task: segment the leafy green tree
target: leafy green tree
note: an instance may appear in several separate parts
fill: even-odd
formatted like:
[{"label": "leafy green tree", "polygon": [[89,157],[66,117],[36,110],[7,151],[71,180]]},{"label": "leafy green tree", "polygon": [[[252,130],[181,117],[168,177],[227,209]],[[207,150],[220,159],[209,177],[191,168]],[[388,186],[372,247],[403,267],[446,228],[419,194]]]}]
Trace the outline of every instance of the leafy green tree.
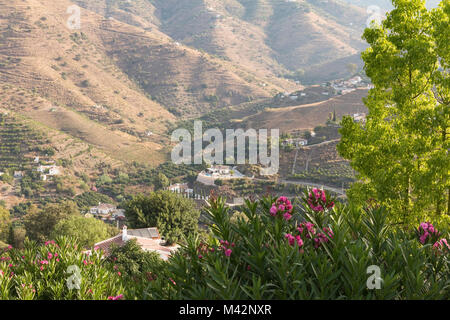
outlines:
[{"label": "leafy green tree", "polygon": [[28,210],[23,222],[29,238],[36,241],[43,242],[49,239],[56,225],[62,220],[75,215],[80,215],[77,205],[71,201],[65,201],[58,204],[47,204],[41,211],[35,206],[31,206]]},{"label": "leafy green tree", "polygon": [[12,183],[14,179],[13,176],[8,173],[5,172],[0,178],[2,181],[10,184]]},{"label": "leafy green tree", "polygon": [[8,210],[2,206],[0,206],[0,240],[6,240],[9,230],[11,222],[9,210]]},{"label": "leafy green tree", "polygon": [[153,227],[157,227],[168,243],[172,243],[180,241],[182,237],[196,231],[198,227],[199,212],[196,208],[192,200],[184,198],[179,195],[169,191],[151,192],[149,196],[137,195],[125,203],[125,214],[131,227],[136,228]]},{"label": "leafy green tree", "polygon": [[52,230],[51,238],[55,238],[58,236],[65,236],[77,239],[78,243],[84,247],[88,247],[92,246],[96,243],[118,234],[118,229],[108,225],[102,221],[94,218],[89,218],[79,215],[74,215],[60,221],[56,224],[53,231]]},{"label": "leafy green tree", "polygon": [[111,184],[113,182],[112,178],[108,175],[107,174],[103,174],[98,178],[96,182],[97,186],[101,186]]},{"label": "leafy green tree", "polygon": [[169,186],[170,183],[168,178],[162,173],[160,172],[155,178],[153,183],[155,187],[155,190],[160,190],[165,188]]},{"label": "leafy green tree", "polygon": [[359,182],[353,185],[348,194],[350,198],[361,202],[373,197],[396,213],[394,219],[405,222],[432,215],[444,219],[444,213],[450,214],[450,183],[448,176],[450,166],[449,147],[449,124],[450,80],[448,76],[450,59],[449,32],[450,0],[443,0],[438,8],[428,12],[423,0],[393,0],[395,8],[380,25],[365,29],[364,36],[370,46],[362,55],[365,65],[365,72],[371,79],[374,87],[364,101],[369,111],[365,124],[355,123],[349,116],[343,119],[341,133],[343,138],[338,146],[339,153],[345,158],[350,159],[352,167],[358,172]]},{"label": "leafy green tree", "polygon": [[127,275],[132,276],[141,276],[143,271],[148,271],[161,262],[159,254],[155,252],[147,252],[142,249],[138,243],[137,245],[136,239],[131,239],[122,246],[112,245],[110,249],[110,253],[108,257],[108,261],[114,264],[116,267]]},{"label": "leafy green tree", "polygon": [[15,226],[11,225],[10,228],[8,238],[8,243],[14,247],[15,248],[19,248],[19,249],[23,248],[26,237],[26,231],[24,227],[20,226]]}]

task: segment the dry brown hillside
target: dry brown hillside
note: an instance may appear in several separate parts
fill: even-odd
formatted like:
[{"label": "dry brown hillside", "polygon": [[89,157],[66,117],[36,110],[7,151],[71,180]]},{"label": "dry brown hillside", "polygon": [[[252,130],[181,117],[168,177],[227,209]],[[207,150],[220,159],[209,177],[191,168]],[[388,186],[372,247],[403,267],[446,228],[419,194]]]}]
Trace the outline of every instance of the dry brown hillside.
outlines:
[{"label": "dry brown hillside", "polygon": [[367,94],[367,90],[363,89],[358,90],[320,102],[295,106],[267,109],[255,115],[245,118],[240,121],[240,126],[248,128],[277,128],[284,132],[288,132],[294,130],[307,130],[312,129],[317,126],[322,125],[326,122],[330,113],[336,111],[336,115],[338,119],[345,115],[350,115],[356,113],[366,112],[366,108],[362,100]]},{"label": "dry brown hillside", "polygon": [[[94,1],[76,0],[79,5],[101,14],[155,32],[164,33],[176,42],[204,51],[223,60],[229,61],[243,70],[248,70],[262,80],[282,87],[287,91],[293,85],[280,76],[292,75],[301,70],[306,71],[307,75],[318,81],[331,79],[334,73],[346,74],[346,65],[341,63],[341,59],[358,54],[364,45],[361,39],[361,34],[367,19],[367,12],[363,9],[332,0],[152,0],[98,0]],[[315,69],[324,65],[331,66],[330,71],[324,67],[318,75]]]}]

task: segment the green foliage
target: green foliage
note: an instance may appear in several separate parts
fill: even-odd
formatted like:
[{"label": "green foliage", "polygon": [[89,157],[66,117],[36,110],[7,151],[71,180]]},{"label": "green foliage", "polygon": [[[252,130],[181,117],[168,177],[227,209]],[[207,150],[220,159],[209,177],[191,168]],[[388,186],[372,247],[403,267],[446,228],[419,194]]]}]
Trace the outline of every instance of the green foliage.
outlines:
[{"label": "green foliage", "polygon": [[[351,207],[339,206],[321,213],[315,212],[305,203],[302,209],[294,210],[292,219],[287,221],[280,216],[274,217],[268,212],[275,199],[265,198],[258,202],[247,201],[243,212],[246,218],[231,219],[223,200],[219,199],[211,203],[209,215],[212,234],[207,242],[201,242],[198,237],[191,236],[180,250],[170,258],[165,282],[150,282],[146,297],[150,299],[198,299],[202,300],[221,299],[410,299],[448,299],[450,286],[449,273],[449,250],[420,244],[413,230],[398,229],[387,223],[385,208],[368,208],[364,211]],[[302,245],[290,245],[286,234],[295,234],[302,221],[314,224],[314,232],[302,232]],[[373,265],[380,267],[382,281],[380,289],[369,289],[368,267]],[[328,240],[316,245],[319,233],[326,226],[333,234],[324,231]],[[443,237],[448,236],[448,230],[442,230]],[[226,248],[232,249],[227,256],[225,252]]]},{"label": "green foliage", "polygon": [[27,214],[24,217],[23,222],[27,232],[27,236],[32,240],[43,242],[49,239],[56,225],[62,220],[74,215],[80,215],[78,208],[74,202],[69,201],[65,201],[59,204],[47,204],[41,211],[34,206],[30,207]]},{"label": "green foliage", "polygon": [[[0,262],[0,300],[65,300],[69,299],[92,300],[105,300],[109,297],[123,294],[124,290],[120,276],[109,270],[107,263],[102,257],[103,253],[98,250],[93,252],[89,256],[82,252],[81,247],[71,239],[62,237],[53,242],[49,242],[40,246],[31,241],[26,241],[24,249],[16,249],[6,250],[0,254],[3,258]],[[81,280],[79,289],[71,288],[66,284],[69,278],[76,275],[68,270],[69,266],[76,266],[80,272],[79,276]]]},{"label": "green foliage", "polygon": [[155,252],[149,252],[143,251],[137,243],[135,239],[131,239],[122,246],[117,246],[113,245],[110,249],[110,253],[107,259],[110,264],[111,269],[116,273],[120,273],[122,278],[126,283],[126,296],[133,297],[142,297],[149,281],[154,281],[157,277],[166,278],[165,274],[167,273],[166,262],[160,258],[159,254]]},{"label": "green foliage", "polygon": [[6,240],[9,230],[11,222],[10,213],[7,209],[2,206],[0,206],[0,240]]},{"label": "green foliage", "polygon": [[169,186],[170,183],[168,178],[162,173],[158,173],[158,174],[154,179],[153,183],[155,187],[155,190],[160,190],[165,188]]},{"label": "green foliage", "polygon": [[97,179],[96,184],[98,186],[108,185],[112,183],[113,182],[112,178],[108,175],[107,174],[103,174]]},{"label": "green foliage", "polygon": [[89,207],[98,205],[98,203],[112,203],[113,201],[111,198],[106,195],[96,192],[85,192],[75,197],[74,200],[80,209],[85,209],[86,211]]},{"label": "green foliage", "polygon": [[177,242],[189,234],[196,231],[199,217],[200,214],[192,200],[184,198],[177,194],[167,191],[156,191],[147,196],[141,195],[137,195],[125,203],[125,214],[131,227],[135,228],[154,227],[158,227],[159,231],[169,244]]},{"label": "green foliage", "polygon": [[381,26],[366,29],[364,36],[370,46],[362,55],[365,65],[365,71],[376,87],[370,91],[365,103],[369,110],[366,125],[354,123],[350,117],[345,117],[342,122],[342,140],[338,147],[339,153],[345,158],[350,159],[352,167],[359,173],[360,182],[354,185],[349,194],[352,201],[361,203],[370,198],[374,198],[397,214],[391,218],[400,222],[417,223],[421,218],[448,219],[450,212],[450,182],[448,175],[450,168],[450,159],[448,152],[450,145],[449,131],[450,113],[450,83],[448,75],[450,59],[449,40],[449,29],[450,1],[443,0],[439,8],[428,12],[422,0],[398,0],[394,2],[395,9],[387,15]]},{"label": "green foliage", "polygon": [[8,243],[14,247],[19,249],[23,248],[24,243],[26,239],[26,231],[24,227],[20,226],[13,226],[12,223],[9,230],[8,239]]},{"label": "green foliage", "polygon": [[58,236],[65,236],[75,238],[81,246],[86,247],[92,246],[96,243],[118,234],[118,230],[111,227],[102,221],[94,218],[89,218],[79,215],[74,215],[60,221],[54,227],[51,238],[55,238]]}]

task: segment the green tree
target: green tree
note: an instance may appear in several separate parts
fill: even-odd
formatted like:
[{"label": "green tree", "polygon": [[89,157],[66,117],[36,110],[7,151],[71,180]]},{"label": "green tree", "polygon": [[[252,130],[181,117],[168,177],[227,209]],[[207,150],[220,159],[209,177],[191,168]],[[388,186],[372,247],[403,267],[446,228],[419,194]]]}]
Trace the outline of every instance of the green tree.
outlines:
[{"label": "green tree", "polygon": [[160,190],[165,188],[169,186],[170,183],[168,178],[162,173],[160,172],[155,178],[153,183],[155,187],[155,190]]},{"label": "green tree", "polygon": [[71,201],[65,201],[58,204],[47,204],[41,211],[35,206],[31,206],[28,210],[23,222],[29,238],[36,241],[43,242],[49,239],[56,225],[62,220],[75,215],[80,215],[77,205]]},{"label": "green tree", "polygon": [[79,215],[74,215],[60,221],[56,224],[52,233],[51,237],[55,238],[58,236],[64,236],[76,238],[80,245],[87,247],[93,246],[96,243],[118,234],[118,229],[108,225],[102,221],[94,218],[89,218]]},{"label": "green tree", "polygon": [[116,268],[127,275],[134,277],[142,275],[142,272],[147,271],[162,263],[159,254],[155,252],[147,252],[142,249],[138,243],[137,245],[136,239],[131,239],[122,246],[112,245],[110,249],[110,253],[108,257],[108,261],[115,264]]},{"label": "green tree", "polygon": [[26,229],[21,226],[15,226],[11,225],[9,232],[8,239],[8,243],[14,247],[15,248],[21,249],[23,248],[26,237]]},{"label": "green tree", "polygon": [[450,81],[448,75],[450,58],[449,29],[450,0],[443,0],[438,8],[428,12],[423,0],[393,0],[395,8],[380,25],[366,29],[363,36],[370,46],[362,55],[365,65],[365,72],[371,79],[374,87],[364,101],[369,111],[365,124],[354,123],[350,117],[343,118],[341,133],[343,138],[338,146],[339,153],[345,158],[350,159],[352,167],[358,172],[359,182],[353,185],[348,197],[361,201],[374,198],[397,213],[394,218],[400,221],[417,220],[420,215],[431,215],[443,217],[444,212],[450,213],[449,185],[448,174],[450,168],[449,145],[449,121]]},{"label": "green tree", "polygon": [[6,240],[9,230],[11,223],[10,214],[9,210],[8,210],[2,206],[0,206],[0,240]]},{"label": "green tree", "polygon": [[136,228],[153,227],[157,227],[168,243],[174,243],[180,241],[182,237],[196,231],[198,226],[199,212],[196,208],[192,200],[184,198],[179,195],[169,191],[152,192],[149,196],[139,195],[135,196],[130,200],[125,203],[125,214],[131,227]]}]

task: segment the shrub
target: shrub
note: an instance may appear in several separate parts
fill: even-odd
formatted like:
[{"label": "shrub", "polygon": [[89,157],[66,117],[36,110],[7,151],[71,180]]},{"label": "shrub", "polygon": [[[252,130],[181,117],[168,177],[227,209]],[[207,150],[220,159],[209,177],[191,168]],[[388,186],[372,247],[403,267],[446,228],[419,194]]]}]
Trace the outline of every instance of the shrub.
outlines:
[{"label": "shrub", "polygon": [[180,241],[185,236],[197,231],[198,220],[200,213],[196,208],[194,202],[170,191],[159,191],[153,192],[148,196],[140,195],[134,197],[125,203],[125,214],[131,227],[135,228],[152,227],[158,227],[159,231],[169,244]]},{"label": "shrub", "polygon": [[[363,211],[337,203],[330,206],[333,199],[327,194],[317,190],[307,193],[300,204],[292,208],[285,197],[277,199],[269,197],[255,202],[247,201],[243,211],[247,219],[238,218],[232,221],[222,198],[213,199],[208,212],[212,234],[208,241],[203,242],[197,237],[189,237],[184,245],[169,261],[169,273],[163,282],[151,282],[145,298],[155,299],[367,299],[447,299],[450,286],[448,256],[449,251],[445,248],[446,242],[442,241],[434,247],[430,244],[422,245],[412,230],[398,229],[386,222],[387,211],[382,207],[368,207]],[[368,272],[378,266],[382,280],[380,289],[374,290],[368,288],[373,283]],[[307,203],[312,198],[326,204],[319,211],[317,203]]]},{"label": "shrub", "polygon": [[110,271],[107,267],[107,263],[102,257],[103,253],[99,250],[93,250],[92,254],[88,255],[80,250],[80,246],[73,240],[62,237],[39,246],[34,242],[26,240],[24,249],[19,250],[9,247],[1,253],[0,264],[0,300],[53,300],[72,299],[91,300],[106,299],[119,296],[124,290],[120,276]]}]

